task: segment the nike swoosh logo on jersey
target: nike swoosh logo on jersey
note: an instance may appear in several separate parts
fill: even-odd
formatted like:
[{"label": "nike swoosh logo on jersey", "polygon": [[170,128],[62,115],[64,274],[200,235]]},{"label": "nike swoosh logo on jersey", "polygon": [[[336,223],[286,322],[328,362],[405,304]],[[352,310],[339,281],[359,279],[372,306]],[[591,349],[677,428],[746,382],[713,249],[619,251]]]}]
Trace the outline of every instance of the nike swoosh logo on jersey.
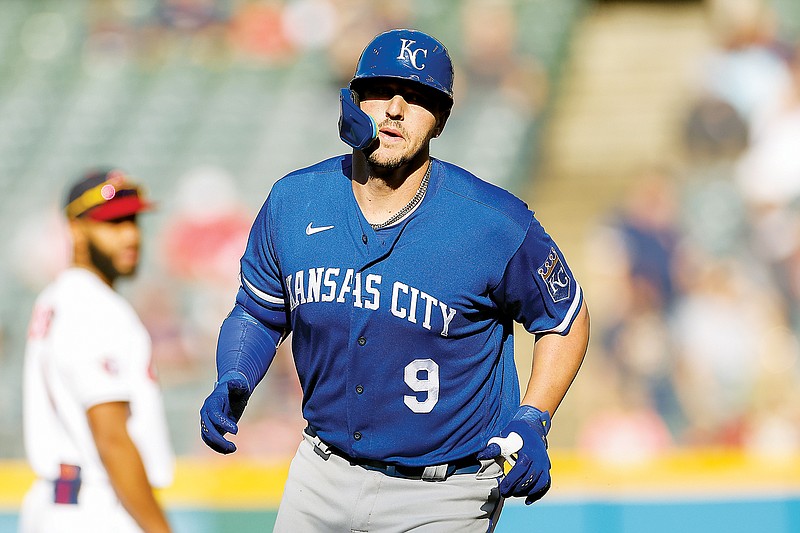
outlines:
[{"label": "nike swoosh logo on jersey", "polygon": [[311,221],[305,230],[306,235],[312,235],[324,231],[329,230],[334,228],[334,225],[326,226],[312,227],[313,223]]}]

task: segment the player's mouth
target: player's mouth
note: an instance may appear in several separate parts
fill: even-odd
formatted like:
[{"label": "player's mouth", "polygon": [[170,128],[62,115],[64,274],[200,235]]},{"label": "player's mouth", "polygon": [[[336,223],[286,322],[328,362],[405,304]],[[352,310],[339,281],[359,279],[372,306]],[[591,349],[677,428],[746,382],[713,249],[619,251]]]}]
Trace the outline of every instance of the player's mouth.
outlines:
[{"label": "player's mouth", "polygon": [[120,252],[119,256],[122,261],[126,263],[135,264],[139,261],[139,252],[138,248],[126,248]]},{"label": "player's mouth", "polygon": [[384,138],[391,139],[402,139],[404,138],[403,134],[399,130],[392,128],[382,128],[378,131]]}]

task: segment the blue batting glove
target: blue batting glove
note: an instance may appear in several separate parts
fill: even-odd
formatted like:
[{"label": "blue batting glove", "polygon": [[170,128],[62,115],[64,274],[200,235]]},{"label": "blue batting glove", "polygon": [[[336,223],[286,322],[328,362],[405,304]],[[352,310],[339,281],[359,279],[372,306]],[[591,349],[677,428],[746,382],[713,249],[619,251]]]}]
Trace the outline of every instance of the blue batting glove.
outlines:
[{"label": "blue batting glove", "polygon": [[228,454],[236,451],[236,445],[223,437],[226,433],[237,434],[239,430],[237,424],[243,413],[251,392],[247,381],[244,375],[235,371],[231,371],[222,376],[216,384],[214,389],[206,399],[200,411],[201,427],[201,438],[210,448],[219,453]]},{"label": "blue batting glove", "polygon": [[546,411],[542,412],[534,407],[522,405],[509,423],[502,431],[499,437],[493,437],[477,457],[480,461],[501,456],[512,466],[499,485],[500,494],[504,497],[517,496],[526,496],[525,504],[529,505],[543,497],[549,489],[551,484],[550,469],[551,465],[547,451],[546,435],[549,431],[551,423],[550,414]]}]

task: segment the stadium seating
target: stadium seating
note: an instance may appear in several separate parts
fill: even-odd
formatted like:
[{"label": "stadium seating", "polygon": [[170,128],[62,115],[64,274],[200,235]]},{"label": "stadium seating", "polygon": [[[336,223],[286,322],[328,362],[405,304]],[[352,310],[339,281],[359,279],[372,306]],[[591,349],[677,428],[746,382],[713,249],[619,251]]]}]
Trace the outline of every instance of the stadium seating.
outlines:
[{"label": "stadium seating", "polygon": [[[345,151],[335,132],[338,109],[336,82],[323,49],[298,53],[284,61],[263,62],[229,53],[202,54],[214,37],[165,26],[144,8],[158,2],[133,2],[127,12],[87,0],[64,1],[4,1],[0,18],[0,205],[0,319],[3,340],[0,350],[0,397],[0,456],[21,456],[21,442],[12,420],[19,420],[19,402],[9,400],[18,396],[25,326],[36,286],[19,276],[26,258],[7,259],[18,252],[12,244],[31,220],[55,212],[66,183],[87,165],[112,164],[126,168],[144,182],[162,207],[145,229],[155,237],[174,205],[177,179],[197,166],[212,165],[229,172],[252,211],[258,208],[272,182],[288,171]],[[461,164],[489,180],[514,190],[532,175],[540,115],[519,114],[489,93],[458,101],[445,135],[435,141],[433,155]],[[518,52],[536,57],[550,77],[557,79],[560,59],[568,43],[570,26],[579,13],[584,0],[529,0],[513,2],[520,26]],[[440,2],[414,2],[412,23],[428,29],[446,42],[459,62],[461,1],[449,0]],[[220,2],[221,25],[240,2]],[[146,256],[145,270],[155,268]]]}]

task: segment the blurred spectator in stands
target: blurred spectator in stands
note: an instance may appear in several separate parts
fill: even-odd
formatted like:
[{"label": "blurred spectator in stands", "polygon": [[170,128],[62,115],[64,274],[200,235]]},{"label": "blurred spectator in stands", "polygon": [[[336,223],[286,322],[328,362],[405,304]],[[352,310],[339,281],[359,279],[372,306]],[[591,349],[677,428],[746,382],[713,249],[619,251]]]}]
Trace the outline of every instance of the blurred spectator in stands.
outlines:
[{"label": "blurred spectator in stands", "polygon": [[131,295],[131,302],[141,319],[151,338],[152,348],[152,356],[159,368],[160,380],[165,389],[191,381],[205,379],[207,374],[199,374],[204,370],[198,357],[193,355],[196,340],[183,322],[183,311],[178,293],[163,276],[140,276],[135,289]]},{"label": "blurred spectator in stands", "polygon": [[139,51],[139,44],[134,26],[134,14],[121,10],[121,4],[110,2],[90,2],[87,9],[86,22],[86,35],[82,49],[82,60],[84,69],[89,73],[98,77],[104,77],[110,74],[118,73],[135,60]]},{"label": "blurred spectator in stands", "polygon": [[641,171],[623,202],[622,210],[614,218],[611,227],[616,230],[623,245],[631,283],[638,299],[646,300],[645,306],[664,312],[670,308],[675,296],[672,272],[679,238],[679,199],[674,175],[667,168],[652,167]]},{"label": "blurred spectator in stands", "polygon": [[757,128],[752,131],[751,143],[742,159],[739,170],[739,178],[744,194],[750,201],[760,204],[790,204],[800,197],[800,44],[786,63],[791,76],[790,82],[771,98],[760,102],[759,107],[761,118]]},{"label": "blurred spectator in stands", "polygon": [[89,36],[84,47],[84,56],[87,67],[97,72],[112,71],[125,67],[128,59],[136,57],[140,65],[158,67],[165,62],[179,59],[204,64],[215,63],[227,57],[227,48],[225,40],[225,28],[229,17],[227,0],[151,0],[146,2],[117,2],[97,1],[89,2],[87,20]]},{"label": "blurred spectator in stands", "polygon": [[592,405],[592,415],[588,416],[577,437],[576,446],[578,450],[601,461],[623,466],[634,466],[668,450],[674,443],[669,429],[653,405],[652,399],[640,381],[632,380],[612,365],[601,364],[596,366],[592,371],[598,383],[602,383],[602,393],[595,394],[595,401]]},{"label": "blurred spectator in stands", "polygon": [[[173,199],[165,208],[170,214],[160,234],[160,256],[171,287],[161,287],[166,294],[157,295],[158,285],[151,286],[144,297],[156,297],[148,303],[140,301],[143,321],[162,335],[153,337],[154,342],[162,341],[161,356],[172,358],[159,367],[165,382],[174,385],[189,381],[205,384],[214,373],[214,352],[219,325],[232,306],[231,295],[239,285],[239,260],[243,252],[255,213],[245,205],[233,177],[224,169],[211,166],[200,166],[192,169],[178,180]],[[244,447],[256,453],[288,456],[293,453],[297,444],[296,436],[303,426],[291,415],[298,412],[299,386],[289,348],[290,343],[285,343],[286,347],[274,360],[265,388],[275,393],[251,401],[253,424],[275,429],[275,435],[246,443]]]},{"label": "blurred spectator in stands", "polygon": [[170,216],[162,232],[160,257],[164,260],[167,273],[177,281],[191,287],[193,296],[203,300],[203,305],[193,305],[191,311],[199,324],[204,324],[215,340],[219,322],[226,315],[230,306],[229,291],[238,286],[239,260],[245,247],[250,226],[254,216],[239,197],[232,176],[222,169],[215,167],[197,167],[181,177],[176,185],[173,203],[170,207]]},{"label": "blurred spectator in stands", "polygon": [[518,39],[519,33],[518,19],[515,9],[515,3],[511,0],[467,0],[461,9],[461,52],[465,82],[463,89],[466,100],[478,93],[487,93],[490,97],[511,103],[516,112],[532,118],[541,111],[548,94],[548,76],[537,57],[520,52]]},{"label": "blurred spectator in stands", "polygon": [[751,150],[763,120],[765,102],[774,101],[788,86],[791,77],[785,59],[789,48],[779,39],[776,12],[767,0],[712,0],[707,3],[709,27],[714,40],[712,50],[698,65],[699,77],[696,97],[689,107],[682,132],[686,158],[682,196],[684,228],[691,243],[717,258],[738,256],[748,251],[751,231],[745,200],[733,177],[740,159]]},{"label": "blurred spectator in stands", "polygon": [[157,0],[155,4],[155,19],[164,26],[181,31],[193,32],[213,24],[224,18],[226,11],[222,6],[228,3],[221,0]]},{"label": "blurred spectator in stands", "polygon": [[333,80],[334,87],[345,87],[352,79],[357,61],[362,51],[361,43],[368,42],[379,32],[394,28],[414,27],[414,7],[412,2],[373,2],[362,0],[333,0],[337,15],[337,27],[327,51]]},{"label": "blurred spectator in stands", "polygon": [[758,105],[775,98],[787,83],[789,78],[784,59],[787,47],[778,38],[776,14],[768,0],[709,0],[708,5],[711,30],[717,41],[717,47],[700,65],[702,91],[731,105],[751,128],[757,119]]},{"label": "blurred spectator in stands", "polygon": [[17,282],[32,291],[38,291],[56,278],[59,273],[69,265],[71,254],[71,238],[59,210],[56,206],[23,216],[18,222],[8,247],[4,252]]},{"label": "blurred spectator in stands", "polygon": [[295,59],[295,48],[286,33],[283,23],[284,2],[280,0],[250,0],[240,3],[231,18],[228,33],[228,37],[234,56],[246,62],[261,63],[268,66],[279,66],[286,65]]},{"label": "blurred spectator in stands", "polygon": [[683,185],[682,216],[682,230],[687,242],[715,258],[734,258],[749,253],[750,245],[749,240],[750,228],[743,199],[731,179],[730,173],[717,172],[705,174],[702,178],[687,182]]},{"label": "blurred spectator in stands", "polygon": [[[597,295],[606,311],[599,321],[599,349],[605,365],[613,369],[614,377],[627,387],[641,390],[624,399],[639,402],[629,406],[629,415],[649,417],[655,413],[676,435],[685,421],[677,400],[674,381],[675,362],[666,322],[678,294],[674,282],[674,268],[676,264],[679,244],[678,193],[673,175],[666,169],[653,167],[640,172],[632,188],[621,202],[622,208],[592,234],[589,263],[596,266],[604,281],[602,293]],[[617,410],[622,399],[606,399]]]},{"label": "blurred spectator in stands", "polygon": [[172,202],[168,207],[169,218],[164,224],[161,234],[159,259],[163,262],[165,272],[174,282],[173,292],[182,293],[185,303],[186,327],[197,341],[194,346],[205,346],[204,352],[193,355],[202,361],[212,357],[218,327],[215,323],[224,317],[230,304],[228,295],[231,286],[237,286],[239,257],[244,249],[253,214],[243,207],[230,175],[224,170],[214,167],[194,168],[178,180]]},{"label": "blurred spectator in stands", "polygon": [[288,2],[283,12],[282,23],[285,35],[296,48],[305,51],[325,50],[329,47],[336,34],[337,27],[339,23],[338,16],[335,6],[331,0],[295,0]]},{"label": "blurred spectator in stands", "polygon": [[[161,28],[167,30],[164,37],[173,40],[172,53],[181,52],[191,63],[212,66],[229,61],[229,48],[227,40],[227,30],[231,14],[229,0],[157,0],[154,16]],[[168,52],[165,60],[173,59]]]},{"label": "blurred spectator in stands", "polygon": [[764,333],[759,373],[756,380],[754,398],[745,420],[746,433],[744,445],[752,453],[773,459],[782,459],[795,456],[800,450],[800,388],[796,385],[800,379],[800,345],[796,334],[787,327],[777,324]]},{"label": "blurred spectator in stands", "polygon": [[[629,449],[642,448],[642,453],[631,457],[640,459],[669,445],[663,430],[668,429],[674,442],[681,445],[747,447],[754,450],[795,449],[800,440],[797,423],[800,415],[796,385],[800,370],[797,338],[790,328],[786,311],[761,255],[748,253],[741,202],[733,188],[707,187],[700,196],[687,196],[684,184],[669,172],[660,169],[643,172],[623,201],[622,211],[591,234],[590,263],[597,266],[602,288],[596,299],[604,304],[605,316],[598,318],[599,351],[609,385],[592,391],[597,409],[581,429],[578,446],[607,460],[621,460]],[[619,439],[604,438],[592,420],[617,420]],[[699,231],[692,225],[738,212],[736,222],[724,221],[716,229]],[[782,445],[768,444],[772,437],[785,439]],[[725,237],[722,243],[713,243],[714,235]],[[642,433],[628,430],[638,424]],[[697,214],[706,209],[705,219]]]},{"label": "blurred spectator in stands", "polygon": [[793,310],[795,327],[800,327],[800,45],[788,63],[792,83],[773,99],[762,103],[761,121],[753,133],[750,145],[741,158],[736,169],[736,178],[749,212],[753,235],[752,242],[757,254],[771,266],[775,277]]},{"label": "blurred spectator in stands", "polygon": [[783,310],[755,258],[747,263],[729,260],[718,260],[701,252],[688,256],[682,268],[682,282],[684,293],[670,323],[679,364],[677,378],[679,394],[688,421],[681,440],[690,445],[721,446],[742,446],[748,430],[746,425],[763,359],[768,354],[770,331],[786,322]]},{"label": "blurred spectator in stands", "polygon": [[749,133],[748,127],[737,110],[728,102],[716,96],[706,94],[701,96],[691,105],[684,125],[683,140],[689,162],[693,166],[713,166],[722,162],[735,160],[747,146]]},{"label": "blurred spectator in stands", "polygon": [[617,375],[619,382],[633,391],[620,396],[619,402],[611,402],[618,408],[620,402],[630,402],[627,412],[639,416],[645,414],[658,416],[667,427],[676,435],[681,432],[685,418],[677,398],[675,379],[675,361],[673,347],[667,326],[668,317],[651,299],[649,291],[644,291],[631,277],[627,301],[620,301],[624,306],[618,313],[617,321],[604,330],[600,339],[604,363]]}]

